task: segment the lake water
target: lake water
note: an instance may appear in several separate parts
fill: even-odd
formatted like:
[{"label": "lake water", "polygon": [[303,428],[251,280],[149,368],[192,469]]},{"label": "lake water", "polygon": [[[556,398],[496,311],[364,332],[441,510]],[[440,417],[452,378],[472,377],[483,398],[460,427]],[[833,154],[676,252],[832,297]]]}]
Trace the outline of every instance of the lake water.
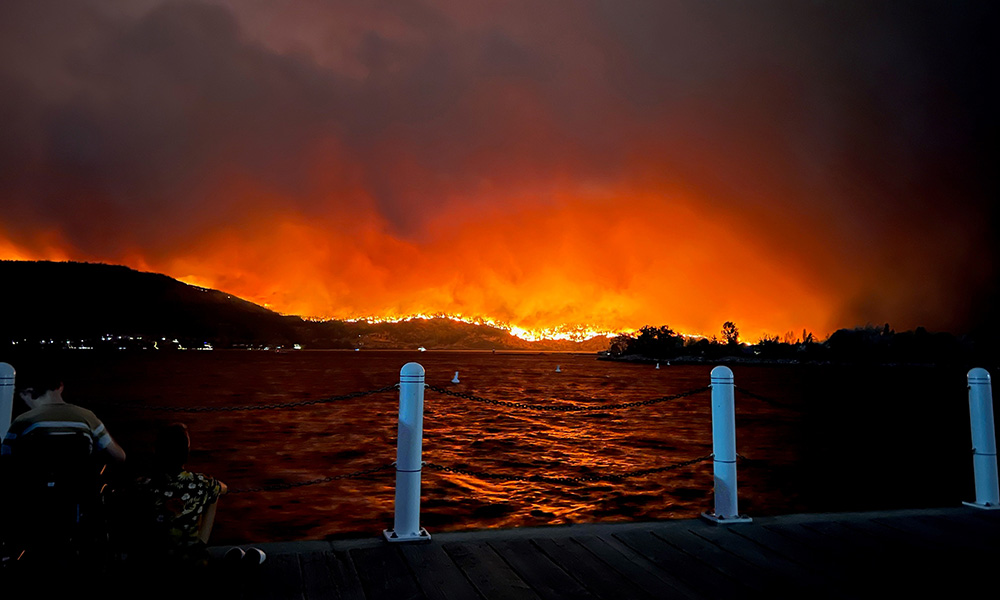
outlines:
[{"label": "lake water", "polygon": [[[142,469],[150,454],[157,424],[175,419],[189,424],[194,448],[189,468],[214,475],[236,490],[313,480],[386,465],[394,461],[399,393],[394,391],[342,401],[288,409],[167,413],[148,410],[150,406],[219,407],[295,402],[376,389],[398,382],[400,368],[411,360],[423,364],[429,385],[507,402],[596,404],[643,401],[707,386],[711,366],[655,366],[602,361],[591,355],[548,353],[361,351],[302,351],[294,352],[215,351],[126,353],[63,353],[67,369],[65,398],[96,411],[129,454],[129,471]],[[771,399],[771,404],[737,392],[737,451],[747,459],[738,464],[740,512],[753,516],[806,512],[947,506],[974,499],[966,382],[964,370],[913,367],[733,366],[737,386]],[[524,476],[570,477],[667,466],[711,453],[711,416],[709,392],[644,407],[588,413],[519,411],[426,391],[423,460],[467,470]],[[712,463],[704,462],[684,468],[615,482],[574,483],[506,482],[424,469],[421,524],[431,531],[696,517],[712,507]],[[281,490],[232,493],[222,498],[212,543],[223,544],[378,535],[393,522],[394,473],[385,469],[367,476]],[[0,357],[18,368],[18,357]],[[457,370],[461,383],[450,383]]]}]

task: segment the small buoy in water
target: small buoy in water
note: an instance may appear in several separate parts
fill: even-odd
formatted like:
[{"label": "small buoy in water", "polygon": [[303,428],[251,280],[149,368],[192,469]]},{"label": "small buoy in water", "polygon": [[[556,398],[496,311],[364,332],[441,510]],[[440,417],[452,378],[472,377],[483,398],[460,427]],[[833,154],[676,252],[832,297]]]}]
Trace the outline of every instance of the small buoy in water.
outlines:
[{"label": "small buoy in water", "polygon": [[556,373],[561,372],[560,366],[558,364],[555,371]]},{"label": "small buoy in water", "polygon": [[455,383],[455,384],[459,383],[459,376],[458,378],[459,373],[460,372],[456,371],[454,376],[452,380],[451,379],[451,383]]}]

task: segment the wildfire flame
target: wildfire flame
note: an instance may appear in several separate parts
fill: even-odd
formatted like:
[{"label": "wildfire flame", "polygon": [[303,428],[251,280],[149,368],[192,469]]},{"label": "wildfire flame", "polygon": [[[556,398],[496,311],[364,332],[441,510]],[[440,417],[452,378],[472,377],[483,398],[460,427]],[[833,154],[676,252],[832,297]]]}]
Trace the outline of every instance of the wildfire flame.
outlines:
[{"label": "wildfire flame", "polygon": [[163,273],[195,286],[220,290],[281,312],[313,318],[391,322],[439,317],[494,326],[525,340],[580,340],[632,331],[644,325],[667,325],[687,336],[713,334],[729,319],[738,323],[746,340],[765,332],[822,331],[830,324],[834,300],[827,285],[813,277],[800,259],[781,256],[763,240],[726,224],[685,201],[664,202],[661,195],[628,190],[603,200],[565,196],[543,205],[513,205],[503,214],[477,212],[472,207],[429,218],[420,239],[400,234],[371,214],[351,220],[349,229],[338,219],[307,219],[294,213],[250,212],[242,221],[207,231],[177,247],[156,251],[135,247],[117,255],[93,256],[51,235],[31,249],[6,239],[0,246],[0,258],[86,260],[124,264],[139,270]]},{"label": "wildfire flame", "polygon": [[[396,317],[372,316],[344,319],[347,322],[363,322],[372,324],[409,322],[415,320],[445,319],[473,325],[484,325],[496,328],[507,332],[514,336],[526,341],[561,340],[580,342],[599,337],[611,338],[622,333],[631,333],[632,330],[623,331],[619,330],[615,331],[582,325],[563,325],[541,329],[527,328],[483,316],[470,317],[459,314],[439,313],[435,314],[418,314]],[[309,320],[322,321],[327,319],[315,318]]]}]

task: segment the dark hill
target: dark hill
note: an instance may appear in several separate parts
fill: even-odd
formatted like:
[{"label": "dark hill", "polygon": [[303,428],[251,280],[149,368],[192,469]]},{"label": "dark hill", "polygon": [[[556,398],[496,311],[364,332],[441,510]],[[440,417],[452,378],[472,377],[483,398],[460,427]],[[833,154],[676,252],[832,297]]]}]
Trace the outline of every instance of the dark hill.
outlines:
[{"label": "dark hill", "polygon": [[283,315],[224,292],[192,286],[161,274],[140,272],[122,266],[73,262],[0,261],[0,277],[4,290],[0,304],[5,319],[0,323],[0,345],[23,339],[32,344],[45,340],[95,341],[106,335],[135,336],[147,340],[176,339],[187,345],[207,342],[218,348],[301,345],[307,348],[415,348],[421,346],[430,349],[504,349],[600,351],[608,346],[603,338],[581,343],[555,341],[526,342],[501,329],[443,319],[415,320],[397,323],[375,323],[338,321],[316,322]]},{"label": "dark hill", "polygon": [[5,337],[20,338],[88,339],[106,334],[160,337],[216,342],[225,345],[260,342],[271,343],[291,342],[297,335],[303,320],[296,317],[286,317],[247,301],[218,291],[188,285],[161,274],[140,272],[121,266],[88,263],[0,261],[0,280],[10,286],[2,299],[4,314],[13,316],[0,327]]}]

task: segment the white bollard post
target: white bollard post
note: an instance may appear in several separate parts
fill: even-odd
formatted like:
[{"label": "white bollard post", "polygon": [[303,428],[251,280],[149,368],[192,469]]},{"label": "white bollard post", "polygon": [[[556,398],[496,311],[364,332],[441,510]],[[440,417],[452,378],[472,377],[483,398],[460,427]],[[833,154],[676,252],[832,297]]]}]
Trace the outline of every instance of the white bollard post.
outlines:
[{"label": "white bollard post", "polygon": [[13,401],[15,378],[15,370],[9,363],[0,363],[0,441],[5,436],[8,430],[12,419],[13,409]]},{"label": "white bollard post", "polygon": [[400,373],[400,395],[396,471],[395,510],[394,530],[383,530],[384,537],[391,542],[416,541],[431,540],[428,532],[419,526],[422,456],[422,429],[425,371],[419,363],[411,362],[403,366]]},{"label": "white bollard post", "polygon": [[981,368],[974,368],[967,373],[969,393],[970,417],[971,421],[976,498],[976,502],[962,502],[968,506],[990,510],[1000,509],[1000,485],[998,485],[998,473],[991,382],[989,372]]},{"label": "white bollard post", "polygon": [[711,522],[719,524],[742,523],[752,521],[749,517],[739,515],[737,503],[736,453],[735,434],[734,379],[732,370],[724,366],[718,366],[711,371],[714,472],[714,512],[701,515]]}]

